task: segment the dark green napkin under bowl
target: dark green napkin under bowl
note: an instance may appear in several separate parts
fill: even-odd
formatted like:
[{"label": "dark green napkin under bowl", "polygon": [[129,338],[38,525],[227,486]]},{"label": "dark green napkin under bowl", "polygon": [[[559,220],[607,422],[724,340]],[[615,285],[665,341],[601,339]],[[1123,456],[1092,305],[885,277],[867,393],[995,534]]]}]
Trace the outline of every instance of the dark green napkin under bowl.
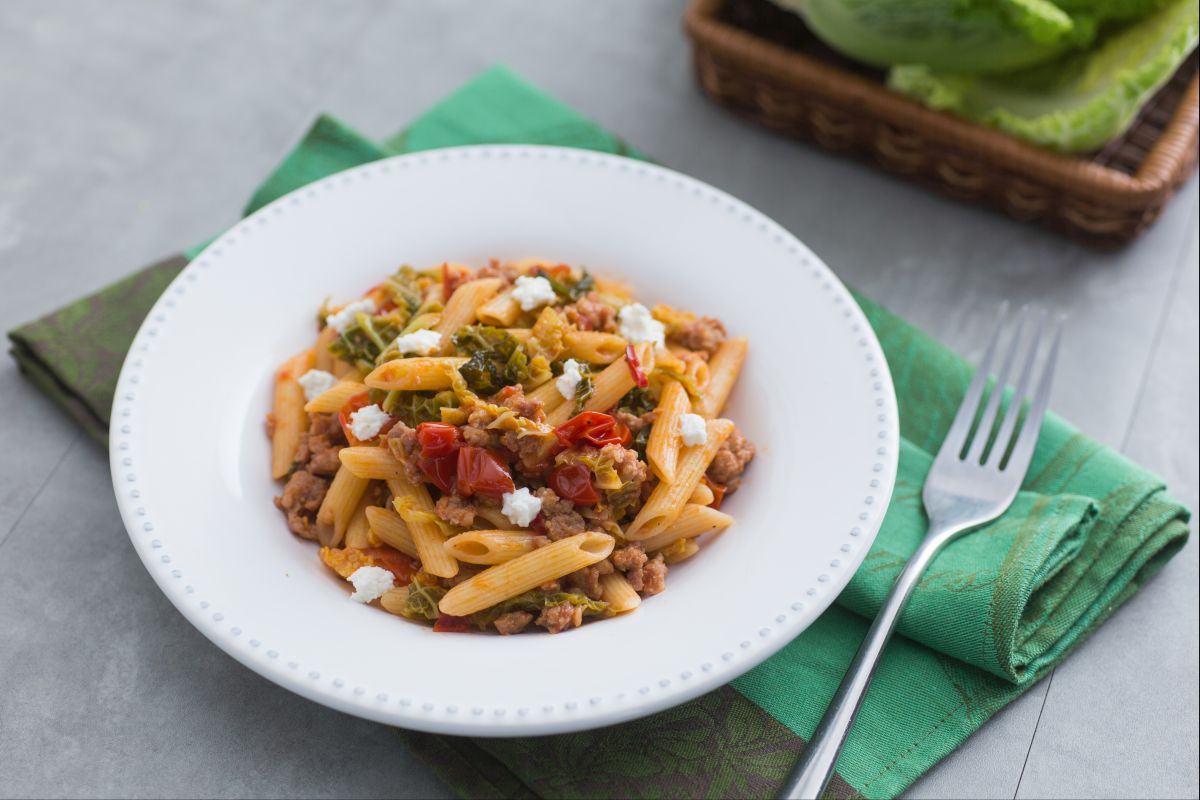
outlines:
[{"label": "dark green napkin under bowl", "polygon": [[[915,593],[845,748],[830,793],[836,796],[893,797],[1060,661],[1186,543],[1188,514],[1153,476],[1053,416],[1046,420],[1024,489],[1004,518],[952,544],[937,558]],[[642,720],[585,733],[517,739],[471,739],[405,732],[404,737],[463,797],[769,797],[776,790],[826,706],[889,587],[926,530],[919,489],[973,371],[960,357],[868,299],[857,296],[885,351],[896,385],[902,436],[898,480],[883,527],[863,565],[840,598],[814,625],[764,664],[708,695]],[[499,142],[556,144],[639,157],[626,144],[501,68],[478,77],[386,142],[374,142],[323,115],[253,196],[246,213],[325,175],[382,157],[436,147]],[[150,305],[201,246],[150,267],[9,334],[15,356],[25,373],[98,439],[104,440],[116,377],[129,344]]]}]

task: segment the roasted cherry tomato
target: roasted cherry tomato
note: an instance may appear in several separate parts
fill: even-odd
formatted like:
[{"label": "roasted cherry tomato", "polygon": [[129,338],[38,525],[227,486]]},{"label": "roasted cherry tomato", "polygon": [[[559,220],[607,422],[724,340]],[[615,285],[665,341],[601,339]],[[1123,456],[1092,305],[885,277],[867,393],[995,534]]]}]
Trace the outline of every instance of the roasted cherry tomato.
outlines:
[{"label": "roasted cherry tomato", "polygon": [[[369,393],[364,392],[349,398],[338,413],[338,420],[350,445],[355,446],[366,443],[354,436],[351,427],[351,417],[353,413],[370,404]],[[395,425],[394,417],[384,424],[376,438],[385,434]]]},{"label": "roasted cherry tomato", "polygon": [[454,492],[458,467],[458,456],[457,452],[447,456],[436,458],[420,457],[416,459],[416,466],[428,479],[444,493]]},{"label": "roasted cherry tomato", "polygon": [[376,547],[374,548],[365,548],[363,552],[381,567],[392,573],[398,585],[406,585],[410,583],[414,574],[418,571],[417,563],[410,557],[390,547]]},{"label": "roasted cherry tomato", "polygon": [[435,623],[433,629],[436,632],[466,632],[470,630],[471,624],[469,617],[461,617],[440,613],[438,618]]},{"label": "roasted cherry tomato", "polygon": [[506,493],[515,491],[515,485],[505,463],[499,456],[484,448],[463,445],[458,452],[456,493],[465,498],[477,494],[499,497]]},{"label": "roasted cherry tomato", "polygon": [[555,468],[550,474],[548,481],[549,485],[559,497],[580,505],[588,505],[596,503],[601,499],[592,482],[592,473],[588,467],[580,463],[567,463]]},{"label": "roasted cherry tomato", "polygon": [[705,475],[703,479],[705,483],[713,493],[715,499],[709,504],[714,510],[719,510],[721,506],[727,490],[726,486],[715,482],[710,479]]},{"label": "roasted cherry tomato", "polygon": [[630,441],[631,435],[629,428],[610,415],[599,412],[583,412],[570,419],[554,430],[562,445],[570,446],[582,443],[602,447],[608,444],[624,444]]},{"label": "roasted cherry tomato", "polygon": [[649,384],[648,378],[641,366],[640,362],[632,345],[627,345],[625,353],[625,359],[636,385],[640,388],[646,388]]},{"label": "roasted cherry tomato", "polygon": [[461,443],[461,436],[457,427],[449,424],[428,422],[417,425],[416,430],[417,441],[420,445],[422,458],[439,458],[451,455],[457,450]]}]

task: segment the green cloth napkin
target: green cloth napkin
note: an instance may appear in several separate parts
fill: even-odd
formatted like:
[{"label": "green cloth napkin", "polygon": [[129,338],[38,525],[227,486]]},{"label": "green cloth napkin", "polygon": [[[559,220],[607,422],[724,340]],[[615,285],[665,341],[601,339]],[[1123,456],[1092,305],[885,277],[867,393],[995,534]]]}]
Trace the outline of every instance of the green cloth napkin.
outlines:
[{"label": "green cloth napkin", "polygon": [[[1046,421],[1024,489],[1005,518],[952,544],[934,563],[913,596],[838,765],[830,793],[837,796],[893,797],[1064,658],[1186,542],[1188,511],[1168,497],[1158,479],[1053,416]],[[919,489],[973,371],[960,357],[866,298],[857,296],[885,351],[896,385],[902,429],[898,482],[882,529],[864,564],[840,598],[812,627],[759,667],[706,696],[642,720],[585,733],[520,739],[473,739],[401,732],[463,797],[771,797],[811,733],[887,590],[926,530]],[[254,195],[246,213],[316,178],[380,157],[436,147],[488,142],[546,142],[638,156],[622,142],[501,68],[478,77],[385,143],[375,143],[328,116],[321,117]],[[116,376],[126,349],[150,304],[200,247],[157,264],[9,334],[15,357],[27,374],[98,439],[104,439]]]}]

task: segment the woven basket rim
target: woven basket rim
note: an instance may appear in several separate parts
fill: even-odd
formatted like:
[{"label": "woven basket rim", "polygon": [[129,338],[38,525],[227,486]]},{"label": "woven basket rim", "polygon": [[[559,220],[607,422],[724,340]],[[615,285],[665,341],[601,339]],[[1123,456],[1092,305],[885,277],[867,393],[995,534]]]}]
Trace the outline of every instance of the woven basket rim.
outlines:
[{"label": "woven basket rim", "polygon": [[1018,177],[1027,176],[1116,207],[1141,208],[1172,193],[1190,165],[1189,152],[1197,147],[1200,72],[1193,76],[1171,119],[1132,176],[1082,157],[1054,152],[968,120],[933,110],[876,82],[814,57],[766,40],[720,20],[716,14],[727,0],[691,0],[684,18],[684,28],[694,42],[770,80],[782,81],[792,89],[820,97],[823,102],[839,106],[852,116],[861,116],[863,112],[915,131],[926,139],[926,144],[983,158]]}]

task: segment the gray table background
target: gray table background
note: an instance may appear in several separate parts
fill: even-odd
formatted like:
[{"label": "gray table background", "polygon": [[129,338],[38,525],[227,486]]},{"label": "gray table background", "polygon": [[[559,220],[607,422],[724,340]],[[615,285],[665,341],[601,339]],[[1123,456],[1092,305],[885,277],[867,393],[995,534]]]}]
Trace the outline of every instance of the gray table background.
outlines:
[{"label": "gray table background", "polygon": [[[936,197],[860,166],[750,127],[704,100],[694,84],[680,24],[682,0],[319,3],[300,1],[172,3],[0,1],[0,331],[37,316],[231,224],[253,186],[295,141],[318,111],[329,110],[372,135],[385,136],[487,66],[502,61],[664,163],[729,190],[799,234],[842,277],[967,355],[975,355],[999,299],[1032,300],[1069,312],[1071,320],[1052,405],[1086,432],[1156,471],[1194,509],[1198,498],[1198,380],[1197,183],[1193,177],[1149,235],[1118,254],[1096,254],[1042,231]],[[129,545],[111,494],[106,455],[0,359],[0,766],[0,796],[449,796],[448,790],[384,727],[340,714],[292,695],[236,664],[193,630],[156,589]],[[1197,796],[1198,558],[1194,537],[1185,551],[1073,656],[911,788],[911,797]]]}]

